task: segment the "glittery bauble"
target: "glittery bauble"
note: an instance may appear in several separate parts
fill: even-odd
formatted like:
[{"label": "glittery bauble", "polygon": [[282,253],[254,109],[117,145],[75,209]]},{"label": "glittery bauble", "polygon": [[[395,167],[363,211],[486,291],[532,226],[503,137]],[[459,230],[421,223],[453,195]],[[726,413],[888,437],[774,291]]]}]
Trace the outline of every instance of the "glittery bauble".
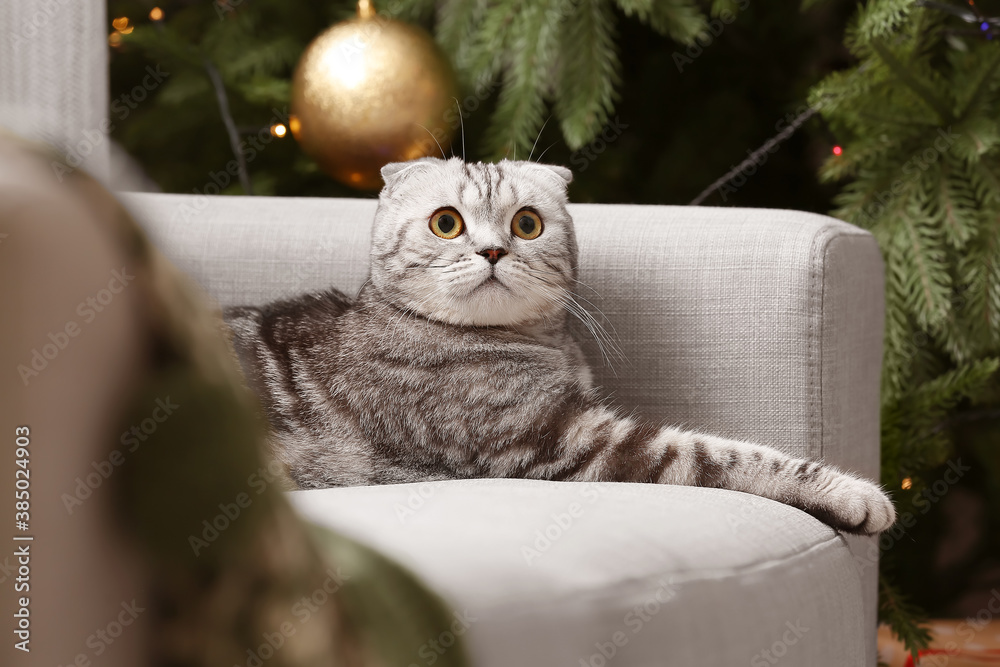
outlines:
[{"label": "glittery bauble", "polygon": [[290,129],[301,146],[336,180],[360,189],[375,189],[381,186],[380,168],[389,162],[410,160],[439,153],[448,147],[459,121],[454,99],[458,94],[453,68],[429,35],[417,27],[376,15],[365,5],[359,7],[359,18],[336,24],[317,37],[304,52],[293,77]]}]

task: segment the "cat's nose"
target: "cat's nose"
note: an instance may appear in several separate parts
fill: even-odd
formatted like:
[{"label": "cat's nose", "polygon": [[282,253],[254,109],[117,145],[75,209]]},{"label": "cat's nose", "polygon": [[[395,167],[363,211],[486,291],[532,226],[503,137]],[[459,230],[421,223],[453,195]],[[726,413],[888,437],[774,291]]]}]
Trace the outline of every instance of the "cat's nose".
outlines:
[{"label": "cat's nose", "polygon": [[479,251],[478,254],[484,257],[489,261],[491,265],[495,265],[501,257],[509,253],[505,249],[498,247],[494,248],[489,248]]}]

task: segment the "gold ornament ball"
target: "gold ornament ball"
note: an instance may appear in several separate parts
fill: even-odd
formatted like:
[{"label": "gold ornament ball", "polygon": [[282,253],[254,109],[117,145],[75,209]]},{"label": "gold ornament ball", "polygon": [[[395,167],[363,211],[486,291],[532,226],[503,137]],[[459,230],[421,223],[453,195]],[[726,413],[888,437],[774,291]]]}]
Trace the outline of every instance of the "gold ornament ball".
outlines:
[{"label": "gold ornament ball", "polygon": [[458,93],[455,75],[449,62],[425,30],[377,15],[361,0],[357,18],[334,25],[310,43],[297,66],[293,79],[290,130],[305,151],[317,161],[321,168],[337,180],[358,189],[378,189],[381,185],[380,168],[388,163],[438,154],[449,147],[459,118],[454,99]]}]

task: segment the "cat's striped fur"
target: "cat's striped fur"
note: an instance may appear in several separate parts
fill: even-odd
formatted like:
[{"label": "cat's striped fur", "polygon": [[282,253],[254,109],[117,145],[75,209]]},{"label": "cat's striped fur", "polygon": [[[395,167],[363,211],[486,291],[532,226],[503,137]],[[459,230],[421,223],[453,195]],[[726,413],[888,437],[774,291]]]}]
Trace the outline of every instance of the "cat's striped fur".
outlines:
[{"label": "cat's striped fur", "polygon": [[[607,407],[594,387],[580,348],[567,330],[567,306],[576,271],[576,243],[565,197],[568,170],[529,163],[468,164],[456,159],[388,165],[373,232],[371,277],[355,301],[334,290],[259,307],[234,308],[226,312],[240,359],[267,412],[275,454],[286,463],[293,479],[302,488],[475,477],[522,477],[557,480],[620,481],[696,485],[745,491],[794,505],[845,531],[867,533],[882,531],[895,521],[892,503],[876,485],[817,462],[794,459],[768,447],[648,424]],[[454,239],[440,238],[429,229],[429,217],[444,207],[454,208],[465,220],[463,232]],[[528,241],[512,233],[512,221],[526,206],[543,220],[543,234]],[[502,249],[495,261],[479,254],[486,249]]]}]

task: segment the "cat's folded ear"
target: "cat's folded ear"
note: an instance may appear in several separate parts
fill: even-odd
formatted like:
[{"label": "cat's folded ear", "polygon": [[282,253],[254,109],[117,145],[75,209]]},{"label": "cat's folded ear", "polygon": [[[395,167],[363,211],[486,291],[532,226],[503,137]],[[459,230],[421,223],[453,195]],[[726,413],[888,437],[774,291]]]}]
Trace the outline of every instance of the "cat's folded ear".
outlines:
[{"label": "cat's folded ear", "polygon": [[553,173],[562,179],[565,185],[569,185],[573,179],[573,173],[567,168],[562,166],[536,163],[527,163],[537,167],[542,168]]},{"label": "cat's folded ear", "polygon": [[382,167],[380,173],[385,184],[388,185],[402,177],[405,174],[412,171],[417,168],[431,166],[437,164],[443,164],[445,161],[438,158],[426,157],[404,162],[396,162],[390,163]]}]

